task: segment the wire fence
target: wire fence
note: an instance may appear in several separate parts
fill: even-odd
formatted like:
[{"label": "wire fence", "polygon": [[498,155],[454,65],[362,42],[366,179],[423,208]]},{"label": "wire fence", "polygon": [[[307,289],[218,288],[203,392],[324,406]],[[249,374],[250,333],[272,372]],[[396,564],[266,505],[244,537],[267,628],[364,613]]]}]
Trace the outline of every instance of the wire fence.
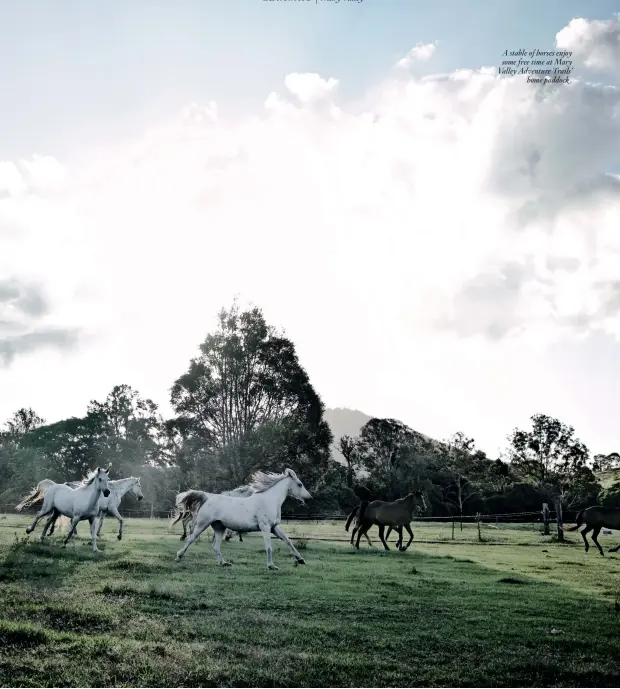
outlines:
[{"label": "wire fence", "polygon": [[[548,511],[546,521],[542,511],[523,511],[517,512],[467,515],[417,516],[413,520],[417,522],[458,523],[478,523],[487,524],[491,523],[520,524],[552,522],[556,521],[557,516],[554,510]],[[319,524],[324,522],[345,521],[349,515],[341,512],[325,512],[313,514],[284,514],[281,519],[285,522],[313,522]],[[137,519],[148,519],[169,520],[173,515],[171,511],[148,509],[119,509],[122,518]],[[0,515],[9,515],[22,516],[36,513],[36,507],[20,512],[16,510],[14,505],[0,505]],[[574,521],[578,512],[562,510],[562,522]]]}]

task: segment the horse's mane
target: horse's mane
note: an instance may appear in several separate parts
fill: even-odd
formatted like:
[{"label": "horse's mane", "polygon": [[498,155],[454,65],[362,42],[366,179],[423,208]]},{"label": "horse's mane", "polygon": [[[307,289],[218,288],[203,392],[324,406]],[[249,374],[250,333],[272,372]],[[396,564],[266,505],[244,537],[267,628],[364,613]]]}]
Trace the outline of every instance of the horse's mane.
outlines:
[{"label": "horse's mane", "polygon": [[221,494],[223,495],[235,497],[239,496],[242,497],[248,497],[253,494],[255,490],[252,486],[248,484],[249,485],[244,485],[228,491],[225,491]]},{"label": "horse's mane", "polygon": [[257,493],[264,492],[282,480],[291,476],[287,473],[278,474],[270,472],[256,471],[252,476],[249,486],[252,489]]},{"label": "horse's mane", "polygon": [[96,469],[88,473],[86,477],[79,482],[74,482],[79,484],[75,487],[82,487],[90,485],[98,475],[99,471],[100,470]]}]

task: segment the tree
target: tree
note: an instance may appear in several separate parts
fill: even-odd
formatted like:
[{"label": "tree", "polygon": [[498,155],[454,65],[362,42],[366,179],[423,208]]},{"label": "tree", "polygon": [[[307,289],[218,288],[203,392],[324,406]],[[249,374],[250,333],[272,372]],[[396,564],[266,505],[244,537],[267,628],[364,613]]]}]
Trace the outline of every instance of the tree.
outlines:
[{"label": "tree", "polygon": [[620,454],[613,452],[608,455],[598,454],[594,456],[592,469],[596,472],[602,472],[620,469]]},{"label": "tree", "polygon": [[509,438],[509,454],[513,469],[524,478],[548,490],[553,497],[559,497],[565,500],[571,495],[575,494],[576,490],[570,490],[571,482],[584,482],[589,456],[588,448],[576,438],[574,428],[546,415],[538,414],[531,417],[532,431],[515,429]]},{"label": "tree", "polygon": [[362,427],[357,445],[358,457],[359,464],[369,472],[371,480],[388,500],[397,499],[405,489],[404,480],[407,479],[407,485],[413,480],[420,479],[420,472],[415,468],[417,455],[416,450],[419,438],[413,430],[398,420],[390,419],[372,418]]},{"label": "tree", "polygon": [[46,459],[53,473],[51,477],[61,481],[74,480],[80,479],[102,462],[102,441],[104,437],[99,417],[91,414],[82,418],[74,417],[36,428],[25,436],[24,441],[28,446],[41,452]]},{"label": "tree", "polygon": [[256,457],[255,447],[264,445],[267,437],[272,448],[272,459],[288,462],[305,476],[318,476],[326,470],[332,436],[329,427],[323,419],[324,406],[297,357],[293,343],[267,324],[261,310],[255,307],[243,312],[236,303],[229,309],[220,311],[217,331],[208,335],[200,347],[200,355],[191,361],[188,370],[173,384],[170,401],[185,435],[184,442],[192,444],[194,449],[200,444],[204,454],[210,458],[212,472],[217,473],[219,461],[223,463],[233,481],[244,481],[251,470],[265,464],[265,459]]},{"label": "tree", "polygon": [[360,467],[360,459],[358,442],[346,434],[339,439],[339,449],[344,458],[346,465],[346,483],[349,488],[352,488],[355,471]]},{"label": "tree", "polygon": [[143,399],[136,390],[125,384],[114,386],[104,402],[91,401],[86,414],[98,425],[101,436],[100,449],[113,464],[120,474],[131,473],[132,468],[148,464],[158,463],[160,459],[161,445],[163,430],[163,420],[158,412],[157,406],[151,399]]},{"label": "tree", "polygon": [[486,460],[486,455],[480,451],[475,451],[475,441],[459,431],[452,436],[446,443],[447,449],[447,457],[446,468],[453,481],[448,487],[446,498],[456,506],[460,519],[460,528],[463,529],[463,515],[466,502],[479,492],[475,489],[474,477],[480,473],[480,464]]},{"label": "tree", "polygon": [[13,441],[17,443],[25,436],[33,430],[43,425],[45,422],[35,411],[30,408],[21,408],[13,414],[13,416],[6,422],[4,431],[0,435],[5,438]]}]

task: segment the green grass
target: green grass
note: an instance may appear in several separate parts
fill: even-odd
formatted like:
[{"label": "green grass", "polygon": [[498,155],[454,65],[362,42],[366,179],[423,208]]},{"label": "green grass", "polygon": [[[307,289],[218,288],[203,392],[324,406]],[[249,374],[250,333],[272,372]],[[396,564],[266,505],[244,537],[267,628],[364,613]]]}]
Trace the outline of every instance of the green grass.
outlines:
[{"label": "green grass", "polygon": [[[27,543],[23,537],[26,519],[10,516],[0,522],[0,686],[619,686],[620,617],[613,608],[620,589],[620,560],[613,555],[602,558],[593,549],[586,555],[577,535],[564,547],[537,533],[533,527],[484,529],[485,542],[479,545],[475,528],[468,526],[452,543],[448,527],[424,525],[416,529],[416,540],[407,553],[369,549],[365,543],[355,552],[345,543],[314,539],[345,538],[343,524],[284,524],[285,530],[296,540],[304,541],[305,566],[295,566],[284,544],[274,541],[274,559],[280,571],[267,571],[262,538],[253,534],[222,546],[233,568],[219,568],[206,537],[191,547],[181,565],[172,560],[181,543],[162,521],[128,520],[123,541],[115,540],[116,526],[108,519],[100,554],[91,553],[86,541],[79,539],[63,551],[55,537],[45,545],[38,544],[39,527]],[[607,537],[603,547],[615,544],[614,537]]]}]

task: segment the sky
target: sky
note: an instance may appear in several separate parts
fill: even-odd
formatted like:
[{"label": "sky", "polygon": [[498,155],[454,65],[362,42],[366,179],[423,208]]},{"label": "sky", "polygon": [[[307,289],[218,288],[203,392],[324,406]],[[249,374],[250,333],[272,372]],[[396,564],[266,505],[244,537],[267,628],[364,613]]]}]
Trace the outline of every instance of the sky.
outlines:
[{"label": "sky", "polygon": [[[570,424],[594,454],[620,450],[616,415],[620,358],[620,20],[615,0],[520,2],[407,0],[195,0],[92,3],[36,0],[0,6],[0,62],[6,66],[0,79],[0,414],[4,420],[20,407],[32,407],[49,422],[84,413],[91,399],[103,400],[115,384],[129,384],[169,413],[169,390],[215,322],[218,310],[234,301],[261,306],[269,323],[285,330],[327,407],[353,407],[373,416],[396,418],[438,440],[462,430],[490,455],[497,457],[513,427],[527,428],[530,415],[543,412]],[[540,85],[497,73],[505,50],[571,51],[571,84]]]}]

